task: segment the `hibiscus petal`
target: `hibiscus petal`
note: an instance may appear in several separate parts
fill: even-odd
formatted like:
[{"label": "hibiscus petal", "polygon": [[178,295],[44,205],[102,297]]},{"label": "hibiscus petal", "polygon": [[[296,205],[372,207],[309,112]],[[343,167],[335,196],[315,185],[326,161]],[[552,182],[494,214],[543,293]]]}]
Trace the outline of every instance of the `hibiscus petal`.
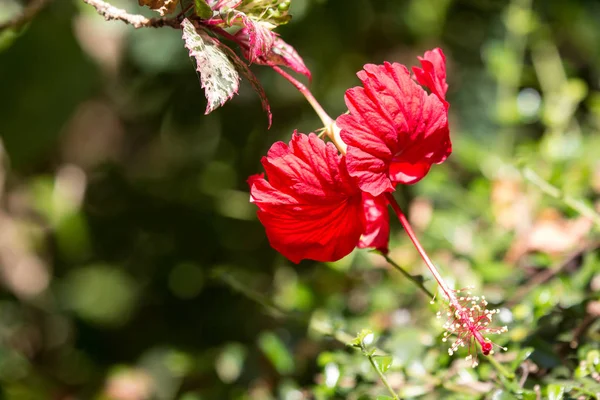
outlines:
[{"label": "hibiscus petal", "polygon": [[393,191],[395,183],[404,183],[405,177],[399,180],[391,179],[390,167],[392,163],[427,164],[439,163],[446,159],[451,150],[447,118],[447,109],[436,95],[428,95],[411,77],[407,67],[397,63],[391,64],[386,62],[382,65],[365,65],[364,69],[357,74],[363,83],[363,87],[357,87],[347,90],[345,98],[350,113],[338,117],[336,123],[341,129],[340,136],[348,146],[347,153],[348,170],[351,176],[357,179],[360,189],[374,196]]},{"label": "hibiscus petal", "polygon": [[431,164],[425,163],[420,163],[412,164],[404,162],[395,162],[390,165],[390,178],[395,182],[403,184],[413,184],[417,182],[423,178],[429,171],[431,167]]},{"label": "hibiscus petal", "polygon": [[373,195],[380,195],[381,193],[394,191],[394,187],[388,175],[389,163],[386,158],[379,158],[368,152],[357,147],[349,146],[347,150],[347,159],[348,171],[350,175],[357,179],[362,190]]},{"label": "hibiscus petal", "polygon": [[365,215],[365,230],[358,244],[358,248],[375,248],[385,254],[388,254],[389,232],[389,220],[386,197],[382,196],[374,197],[367,193],[363,193],[363,207]]},{"label": "hibiscus petal", "polygon": [[350,253],[356,246],[364,229],[364,213],[361,193],[346,170],[345,158],[339,155],[336,148],[330,143],[326,144],[314,134],[306,135],[295,133],[289,145],[279,142],[274,144],[268,154],[262,161],[268,177],[268,181],[261,175],[256,175],[249,178],[251,201],[258,206],[258,217],[265,227],[271,246],[296,264],[303,259],[310,259],[320,261],[335,261]]},{"label": "hibiscus petal", "polygon": [[448,104],[445,100],[445,96],[448,88],[446,81],[446,73],[445,56],[443,52],[439,47],[430,51],[426,51],[423,57],[418,57],[421,64],[422,68],[414,67],[412,68],[416,79],[419,83],[428,88],[431,92],[435,94],[448,106]]}]

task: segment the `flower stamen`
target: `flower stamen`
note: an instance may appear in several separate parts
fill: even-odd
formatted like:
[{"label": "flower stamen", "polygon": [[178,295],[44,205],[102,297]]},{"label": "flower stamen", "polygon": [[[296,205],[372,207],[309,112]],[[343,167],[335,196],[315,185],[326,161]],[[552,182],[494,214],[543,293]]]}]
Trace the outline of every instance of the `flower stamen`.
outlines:
[{"label": "flower stamen", "polygon": [[[461,347],[468,347],[469,353],[466,359],[472,361],[472,367],[478,366],[476,347],[477,342],[481,348],[482,353],[487,356],[494,353],[493,348],[495,345],[503,350],[508,350],[497,345],[484,336],[488,334],[498,334],[508,332],[507,326],[499,327],[490,327],[494,315],[500,312],[498,309],[487,310],[488,303],[484,296],[472,296],[471,287],[448,292],[449,296],[448,310],[446,314],[448,318],[443,327],[446,331],[443,335],[442,341],[446,342],[450,336],[456,335],[456,339],[447,352],[452,355]],[[441,311],[436,315],[441,319]]]}]

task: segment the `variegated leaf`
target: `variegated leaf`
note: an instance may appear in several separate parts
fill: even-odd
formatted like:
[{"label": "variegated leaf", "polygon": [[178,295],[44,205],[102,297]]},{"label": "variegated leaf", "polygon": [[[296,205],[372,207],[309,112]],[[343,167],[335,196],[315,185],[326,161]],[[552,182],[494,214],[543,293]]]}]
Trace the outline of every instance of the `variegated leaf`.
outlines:
[{"label": "variegated leaf", "polygon": [[238,91],[240,78],[235,66],[226,53],[224,53],[219,42],[201,29],[197,29],[192,22],[185,18],[181,23],[183,30],[183,37],[186,47],[189,51],[190,56],[194,58],[200,77],[201,84],[205,91],[205,95],[208,101],[205,113],[206,115],[233,97]]}]

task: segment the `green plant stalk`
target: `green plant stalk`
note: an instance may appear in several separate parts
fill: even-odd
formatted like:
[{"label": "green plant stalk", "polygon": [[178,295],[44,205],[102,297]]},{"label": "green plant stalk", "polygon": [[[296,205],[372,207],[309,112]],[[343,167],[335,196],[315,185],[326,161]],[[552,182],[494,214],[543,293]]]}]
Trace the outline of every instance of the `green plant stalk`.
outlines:
[{"label": "green plant stalk", "polygon": [[335,121],[330,117],[307,87],[281,68],[275,65],[270,65],[272,69],[278,73],[287,80],[304,96],[324,125],[324,132],[335,145],[342,154],[346,154],[346,145],[340,137],[340,130],[335,123]]},{"label": "green plant stalk", "polygon": [[249,299],[261,305],[271,314],[276,317],[291,318],[291,317],[287,312],[261,293],[246,286],[226,272],[219,271],[219,272],[215,274],[215,277],[228,286],[238,292],[242,294]]},{"label": "green plant stalk", "polygon": [[330,336],[336,340],[340,343],[349,346],[354,347],[351,342],[355,338],[346,332],[338,329],[334,329],[331,325],[323,321],[311,321],[310,326],[313,330],[326,336]]},{"label": "green plant stalk", "polygon": [[427,289],[421,281],[409,273],[399,265],[395,262],[387,255],[380,252],[380,253],[392,267],[398,271],[402,274],[419,288],[427,295],[433,299],[435,298],[433,294]]},{"label": "green plant stalk", "polygon": [[545,113],[552,114],[558,113],[563,116],[561,119],[552,123],[546,124],[546,129],[544,136],[553,135],[557,137],[562,137],[569,128],[574,132],[581,135],[581,130],[579,124],[574,116],[581,99],[576,100],[570,97],[564,95],[564,90],[568,82],[568,80],[559,51],[554,43],[541,35],[537,35],[536,40],[532,43],[531,50],[532,61],[543,94],[545,106]]},{"label": "green plant stalk", "polygon": [[[342,330],[333,328],[331,325],[324,322],[311,320],[308,316],[300,314],[296,315],[291,314],[286,310],[282,308],[262,293],[253,289],[249,288],[244,284],[226,272],[219,272],[214,276],[220,281],[247,298],[262,306],[272,315],[276,317],[296,320],[317,332],[333,338],[341,344],[351,347],[355,347],[353,343],[354,337],[348,333]],[[378,354],[387,354],[375,346],[374,349]]]},{"label": "green plant stalk", "polygon": [[[507,29],[504,41],[504,49],[513,54],[518,67],[509,79],[501,79],[498,81],[497,96],[497,105],[503,105],[515,103],[518,94],[523,68],[528,36],[528,32],[516,29],[514,25],[519,23],[518,16],[531,12],[532,0],[512,0],[504,11],[507,13],[506,22]],[[516,138],[516,132],[514,128],[508,127],[504,127],[502,136],[505,140],[502,144],[507,154],[512,154]]]},{"label": "green plant stalk", "polygon": [[507,379],[511,380],[515,379],[515,374],[509,371],[501,364],[491,355],[487,358],[497,371]]},{"label": "green plant stalk", "polygon": [[364,345],[361,340],[361,348],[362,352],[368,359],[370,363],[373,368],[377,373],[381,381],[392,396],[393,400],[399,400],[398,396],[389,383],[383,372],[379,368],[375,362],[372,354],[367,351]]},{"label": "green plant stalk", "polygon": [[551,184],[538,175],[536,172],[529,168],[523,168],[523,174],[524,178],[537,187],[544,193],[562,201],[568,206],[582,215],[588,218],[595,223],[599,229],[600,227],[600,215],[592,208],[587,205],[582,201],[566,194],[562,191]]}]

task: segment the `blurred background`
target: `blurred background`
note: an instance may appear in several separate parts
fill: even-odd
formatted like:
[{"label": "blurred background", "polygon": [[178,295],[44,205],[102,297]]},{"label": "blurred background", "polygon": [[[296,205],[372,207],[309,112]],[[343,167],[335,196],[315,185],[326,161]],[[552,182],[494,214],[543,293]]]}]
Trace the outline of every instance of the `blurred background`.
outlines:
[{"label": "blurred background", "polygon": [[[258,97],[246,82],[232,101],[205,117],[205,97],[177,29],[136,29],[119,22],[106,22],[80,0],[53,1],[22,29],[0,31],[0,397],[10,399],[249,399],[384,399],[388,395],[363,353],[344,345],[344,335],[370,328],[377,346],[392,357],[381,362],[391,386],[404,398],[494,399],[597,398],[600,391],[600,265],[598,248],[600,167],[600,2],[593,0],[377,0],[292,0],[292,21],[276,31],[299,52],[314,76],[310,88],[332,117],[345,112],[344,91],[359,83],[355,75],[365,63],[399,62],[412,66],[425,50],[440,46],[447,56],[453,155],[417,185],[399,188],[397,196],[433,259],[456,288],[472,285],[500,310],[497,325],[508,325],[510,332],[491,339],[509,350],[496,356],[506,374],[482,357],[476,369],[465,359],[466,351],[449,358],[436,311],[443,310],[377,255],[360,249],[336,263],[303,262],[295,266],[271,249],[250,202],[246,178],[261,171],[260,159],[275,140],[288,141],[294,129],[308,133],[322,126],[302,96],[286,81],[267,67],[253,66],[274,110],[270,131]],[[392,221],[391,258],[435,291],[435,285],[398,224]],[[0,0],[0,24],[21,13],[26,1]],[[113,0],[111,4],[149,16],[134,0]]]}]

